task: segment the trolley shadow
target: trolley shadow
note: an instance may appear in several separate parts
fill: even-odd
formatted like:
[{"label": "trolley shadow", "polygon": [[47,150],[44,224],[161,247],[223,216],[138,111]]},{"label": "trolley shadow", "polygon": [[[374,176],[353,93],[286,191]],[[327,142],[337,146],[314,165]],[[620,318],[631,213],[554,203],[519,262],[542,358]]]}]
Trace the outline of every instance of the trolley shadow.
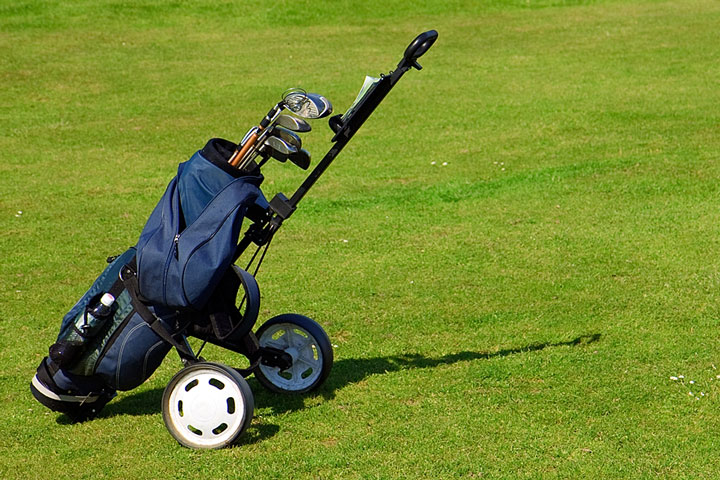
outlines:
[{"label": "trolley shadow", "polygon": [[[256,406],[260,408],[271,408],[272,416],[308,408],[304,400],[309,396],[318,396],[330,401],[334,398],[336,391],[352,384],[357,383],[373,375],[378,375],[411,369],[435,368],[440,366],[475,360],[486,360],[523,353],[539,351],[551,348],[569,346],[585,346],[601,340],[601,333],[580,336],[570,341],[537,343],[515,348],[504,349],[494,352],[483,352],[463,351],[434,358],[416,354],[403,354],[383,357],[342,359],[335,362],[330,376],[324,385],[316,393],[304,396],[290,395],[277,395],[266,391],[258,385],[253,385]],[[119,415],[153,415],[159,413],[163,391],[162,387],[124,396],[109,404],[101,414],[100,419]],[[274,436],[279,430],[279,426],[264,422],[253,424],[237,445],[246,445],[258,442]],[[60,416],[57,423],[70,423],[66,416]],[[256,384],[256,380],[250,379],[251,383]]]},{"label": "trolley shadow", "polygon": [[[482,352],[464,351],[435,358],[427,357],[417,354],[407,354],[359,359],[355,358],[337,360],[333,365],[332,373],[326,382],[314,395],[322,397],[326,400],[333,399],[337,390],[341,389],[348,385],[360,382],[373,375],[378,375],[405,370],[431,368],[463,362],[477,360],[487,360],[499,357],[504,357],[527,352],[533,352],[551,348],[569,346],[584,346],[600,341],[602,334],[596,333],[579,336],[572,340],[561,342],[536,343],[521,347],[505,349],[494,352]],[[303,396],[280,396],[256,389],[256,405],[263,407],[270,407],[274,415],[307,408]]]}]

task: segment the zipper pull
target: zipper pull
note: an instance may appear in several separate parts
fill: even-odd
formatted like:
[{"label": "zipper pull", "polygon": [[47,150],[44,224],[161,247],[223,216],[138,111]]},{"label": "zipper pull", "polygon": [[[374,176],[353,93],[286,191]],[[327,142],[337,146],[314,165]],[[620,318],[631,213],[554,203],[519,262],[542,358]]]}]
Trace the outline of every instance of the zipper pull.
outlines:
[{"label": "zipper pull", "polygon": [[173,240],[174,246],[174,255],[177,260],[179,256],[179,248],[178,246],[179,242],[180,234],[176,234]]}]

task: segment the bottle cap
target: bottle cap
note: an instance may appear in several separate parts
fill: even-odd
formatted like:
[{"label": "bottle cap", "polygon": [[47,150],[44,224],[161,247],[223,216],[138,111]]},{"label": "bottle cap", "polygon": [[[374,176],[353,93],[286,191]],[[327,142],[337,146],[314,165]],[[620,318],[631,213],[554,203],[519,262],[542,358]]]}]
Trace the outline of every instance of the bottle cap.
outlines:
[{"label": "bottle cap", "polygon": [[100,303],[107,307],[111,306],[114,303],[115,299],[113,295],[109,293],[105,293],[100,299]]}]

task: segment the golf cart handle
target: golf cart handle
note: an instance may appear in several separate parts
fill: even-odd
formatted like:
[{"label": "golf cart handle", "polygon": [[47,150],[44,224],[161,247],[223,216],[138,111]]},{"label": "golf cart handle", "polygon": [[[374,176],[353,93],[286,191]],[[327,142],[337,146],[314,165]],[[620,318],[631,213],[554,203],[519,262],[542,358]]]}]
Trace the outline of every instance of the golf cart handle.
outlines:
[{"label": "golf cart handle", "polygon": [[439,33],[435,30],[429,30],[419,35],[409,44],[404,53],[403,59],[398,66],[399,67],[404,63],[405,65],[414,67],[419,70],[423,68],[417,63],[417,59],[423,55],[434,43],[437,39]]}]

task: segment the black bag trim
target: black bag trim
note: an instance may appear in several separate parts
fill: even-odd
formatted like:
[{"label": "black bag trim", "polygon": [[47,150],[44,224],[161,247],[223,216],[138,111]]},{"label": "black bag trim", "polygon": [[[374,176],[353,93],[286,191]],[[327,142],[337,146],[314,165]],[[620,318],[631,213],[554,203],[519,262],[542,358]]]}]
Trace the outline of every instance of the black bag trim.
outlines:
[{"label": "black bag trim", "polygon": [[220,138],[212,138],[200,152],[201,156],[211,163],[235,178],[239,178],[243,176],[252,175],[259,175],[259,167],[251,172],[242,172],[228,163],[232,155],[237,148],[236,144],[228,140]]}]

